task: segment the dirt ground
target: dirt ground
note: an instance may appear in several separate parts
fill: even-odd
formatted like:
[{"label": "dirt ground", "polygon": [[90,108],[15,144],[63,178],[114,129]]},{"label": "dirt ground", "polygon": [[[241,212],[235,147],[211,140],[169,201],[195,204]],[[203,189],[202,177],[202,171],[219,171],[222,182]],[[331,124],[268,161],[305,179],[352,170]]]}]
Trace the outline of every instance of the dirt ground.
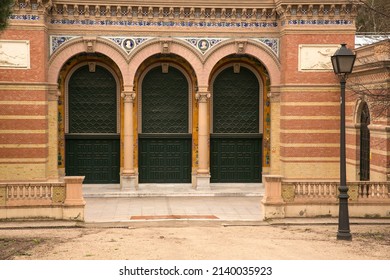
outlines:
[{"label": "dirt ground", "polygon": [[352,260],[386,260],[390,259],[390,225],[351,225],[353,241],[336,241],[337,225],[311,225],[277,226],[266,225],[258,226],[208,225],[206,226],[169,227],[90,228],[24,229],[0,229],[0,259],[37,260],[99,260],[103,259],[122,260],[130,259],[135,260],[223,260],[236,259],[240,260],[253,259],[286,260]]}]

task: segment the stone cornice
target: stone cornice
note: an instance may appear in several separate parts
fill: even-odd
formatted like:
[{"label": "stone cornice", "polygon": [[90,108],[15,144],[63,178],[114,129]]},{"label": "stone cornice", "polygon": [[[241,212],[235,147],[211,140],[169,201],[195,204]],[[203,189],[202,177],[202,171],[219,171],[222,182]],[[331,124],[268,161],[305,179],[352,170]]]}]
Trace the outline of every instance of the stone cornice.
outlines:
[{"label": "stone cornice", "polygon": [[65,18],[101,19],[114,20],[118,19],[139,20],[190,20],[199,21],[208,20],[213,21],[217,20],[238,21],[243,21],[276,20],[276,14],[273,0],[259,1],[205,1],[192,1],[190,6],[187,1],[170,1],[168,2],[160,0],[150,1],[133,1],[131,2],[122,0],[104,1],[97,0],[93,1],[77,0],[79,1],[65,0],[15,0],[14,15],[25,14],[33,15],[45,12],[55,19]]},{"label": "stone cornice", "polygon": [[193,1],[190,6],[188,1],[170,1],[166,4],[163,0],[147,1],[132,1],[129,6],[128,1],[120,0],[104,1],[96,0],[92,1],[78,0],[15,0],[14,12],[10,19],[36,21],[46,19],[46,22],[55,25],[92,25],[102,27],[108,26],[129,27],[168,27],[191,28],[207,27],[229,29],[239,28],[254,29],[260,28],[274,29],[280,27],[290,26],[298,29],[303,26],[353,26],[357,10],[357,6],[344,1],[336,1],[321,2],[317,0],[307,1],[274,1],[270,0],[260,1]]},{"label": "stone cornice", "polygon": [[357,5],[351,4],[347,1],[339,1],[336,3],[333,1],[320,1],[316,0],[306,1],[282,1],[276,1],[276,10],[280,19],[288,22],[291,24],[298,24],[293,21],[306,21],[301,24],[307,24],[312,22],[310,21],[321,20],[343,20],[354,19],[357,13]]}]

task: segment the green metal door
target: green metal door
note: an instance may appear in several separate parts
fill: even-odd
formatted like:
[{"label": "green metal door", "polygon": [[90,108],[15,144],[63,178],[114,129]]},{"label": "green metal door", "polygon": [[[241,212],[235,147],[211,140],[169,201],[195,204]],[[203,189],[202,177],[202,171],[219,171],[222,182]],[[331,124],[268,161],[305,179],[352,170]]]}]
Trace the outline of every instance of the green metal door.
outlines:
[{"label": "green metal door", "polygon": [[191,146],[192,140],[189,131],[189,123],[188,112],[189,108],[188,87],[188,82],[185,76],[177,69],[173,67],[169,67],[168,72],[163,73],[161,65],[149,71],[146,75],[142,82],[142,133],[139,134],[139,183],[187,183],[191,182]]},{"label": "green metal door", "polygon": [[66,175],[86,176],[85,177],[84,183],[101,183],[99,184],[108,183],[118,183],[119,181],[120,150],[119,139],[76,139],[68,138],[66,141]]},{"label": "green metal door", "polygon": [[211,173],[211,182],[261,182],[261,139],[256,136],[253,138],[234,138],[234,134],[229,136],[213,136],[211,139],[211,153],[210,157]]},{"label": "green metal door", "polygon": [[120,141],[117,132],[117,85],[115,79],[111,73],[103,67],[97,66],[92,72],[87,65],[81,67],[74,72],[69,80],[68,89],[68,132],[65,136],[65,140],[66,144],[65,171],[68,176],[76,175],[85,176],[84,183],[119,183],[120,163]]},{"label": "green metal door", "polygon": [[141,183],[145,182],[152,183],[187,183],[191,182],[191,138],[146,138],[140,139],[140,147],[139,156],[140,166],[139,170],[140,172],[139,179]]},{"label": "green metal door", "polygon": [[210,148],[210,160],[211,182],[261,182],[262,162],[262,135],[259,130],[259,108],[260,104],[259,95],[259,81],[252,71],[244,67],[240,67],[240,72],[234,71],[233,67],[228,67],[219,74],[216,78],[213,85],[213,131],[211,135]]}]

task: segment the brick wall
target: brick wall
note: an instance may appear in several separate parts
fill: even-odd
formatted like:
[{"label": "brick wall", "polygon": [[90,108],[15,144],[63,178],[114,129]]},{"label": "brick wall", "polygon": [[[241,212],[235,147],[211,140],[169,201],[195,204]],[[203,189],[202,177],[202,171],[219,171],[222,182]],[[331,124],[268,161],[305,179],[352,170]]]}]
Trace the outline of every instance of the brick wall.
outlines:
[{"label": "brick wall", "polygon": [[46,180],[46,165],[48,154],[48,116],[47,88],[46,81],[47,73],[46,69],[47,61],[47,34],[42,26],[41,28],[34,26],[29,29],[29,25],[21,26],[19,25],[13,26],[12,23],[10,28],[0,34],[0,40],[28,40],[30,47],[30,69],[0,69],[0,181],[17,180]]}]

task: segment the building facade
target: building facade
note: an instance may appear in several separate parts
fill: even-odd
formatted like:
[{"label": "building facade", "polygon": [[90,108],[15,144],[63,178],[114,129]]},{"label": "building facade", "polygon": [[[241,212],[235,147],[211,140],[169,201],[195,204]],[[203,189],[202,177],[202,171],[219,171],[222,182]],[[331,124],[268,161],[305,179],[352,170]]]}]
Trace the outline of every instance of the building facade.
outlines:
[{"label": "building facade", "polygon": [[[281,0],[246,1],[142,1],[16,0],[9,26],[0,36],[0,180],[6,182],[60,181],[64,176],[85,175],[85,183],[120,183],[122,189],[137,189],[139,183],[191,183],[195,189],[210,188],[210,183],[260,183],[264,174],[279,174],[286,180],[337,180],[339,176],[339,83],[332,70],[330,58],[342,43],[354,46],[356,7],[347,1],[303,1]],[[347,102],[348,123],[355,118],[358,105],[352,99]],[[355,176],[360,164],[350,155],[348,176]],[[388,166],[375,169],[375,180],[387,180]],[[387,142],[383,152],[388,162],[388,121],[382,133]],[[358,145],[355,140],[350,146]]]}]

